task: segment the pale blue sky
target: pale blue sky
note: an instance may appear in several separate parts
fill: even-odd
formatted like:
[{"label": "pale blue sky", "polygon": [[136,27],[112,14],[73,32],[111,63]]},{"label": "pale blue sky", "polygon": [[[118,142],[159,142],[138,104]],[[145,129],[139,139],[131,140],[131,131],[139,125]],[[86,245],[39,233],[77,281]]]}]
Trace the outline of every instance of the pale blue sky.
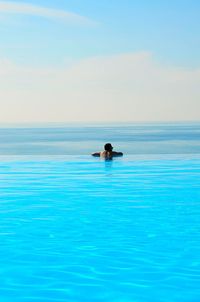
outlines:
[{"label": "pale blue sky", "polygon": [[[155,0],[55,0],[38,0],[14,1],[0,1],[0,58],[2,73],[1,83],[3,88],[10,87],[13,93],[5,89],[1,96],[11,105],[16,95],[18,99],[20,111],[11,117],[8,107],[3,114],[6,121],[26,121],[32,118],[33,121],[95,120],[99,121],[108,119],[99,108],[99,114],[94,114],[95,110],[91,105],[92,100],[98,95],[112,108],[114,103],[116,108],[111,119],[123,121],[128,120],[198,120],[197,109],[199,96],[200,44],[200,0],[171,0],[167,1]],[[52,94],[62,99],[61,90],[63,94],[63,99],[60,105],[61,111],[72,106],[69,101],[65,105],[63,100],[70,99],[91,111],[91,116],[84,116],[73,107],[71,116],[65,116],[58,111],[56,115],[46,114],[45,108],[49,106],[47,102],[41,110],[41,116],[37,119],[36,113],[26,112],[26,98],[34,99],[39,95],[47,98],[48,94],[45,90],[51,83],[54,74],[57,74],[58,81]],[[189,103],[192,110],[184,117],[179,111],[181,107],[180,100],[188,94],[189,98],[193,97],[188,104],[186,99],[183,107],[186,115]],[[125,100],[125,93],[119,97],[123,90],[127,92],[127,114],[121,114],[122,108],[115,105]],[[31,73],[32,81],[30,87],[26,84],[27,74],[31,68],[35,69]],[[142,69],[143,71],[136,89],[132,90],[131,86],[135,86]],[[173,99],[173,105],[165,107],[163,104]],[[63,88],[68,86],[75,88],[69,93]],[[159,108],[157,113],[151,111],[152,105]],[[64,13],[72,13],[77,15],[69,18]],[[154,87],[159,92],[149,91],[149,86]],[[154,81],[150,86],[148,79],[149,75]],[[25,84],[26,92],[18,89]],[[42,73],[47,78],[45,84],[42,79]],[[117,72],[125,76],[115,78]],[[53,97],[49,110],[53,110]],[[82,73],[87,75],[84,79],[80,78]],[[115,82],[118,87],[119,91],[115,91]],[[73,67],[69,70],[62,70],[66,67]],[[105,70],[101,72],[101,66],[105,66]],[[86,86],[80,88],[84,80]],[[147,89],[147,95],[142,94]],[[4,74],[7,74],[6,83]]]},{"label": "pale blue sky", "polygon": [[[69,11],[85,16],[97,23],[95,26],[82,26],[65,24],[36,16],[16,14],[9,15],[9,19],[1,24],[0,31],[0,55],[12,58],[17,61],[33,61],[40,64],[49,62],[56,63],[62,63],[66,56],[80,58],[101,55],[106,55],[139,51],[149,51],[155,55],[158,59],[164,62],[178,65],[192,67],[200,65],[200,36],[199,32],[200,28],[200,1],[196,0],[176,0],[170,1],[150,0],[142,0],[138,1],[130,0],[83,0],[53,0],[20,1],[21,3],[30,3],[41,6]],[[18,1],[11,1],[18,3]]]}]

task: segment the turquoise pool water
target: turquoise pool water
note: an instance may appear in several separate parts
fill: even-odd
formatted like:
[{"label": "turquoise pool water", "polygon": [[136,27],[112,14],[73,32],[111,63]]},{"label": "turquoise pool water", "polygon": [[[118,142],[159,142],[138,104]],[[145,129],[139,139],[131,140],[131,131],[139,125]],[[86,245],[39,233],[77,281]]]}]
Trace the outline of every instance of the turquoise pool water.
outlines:
[{"label": "turquoise pool water", "polygon": [[[79,302],[86,301],[97,302],[200,302],[200,227],[199,223],[200,207],[200,158],[197,151],[186,154],[158,154],[160,149],[150,155],[130,154],[112,161],[105,161],[85,155],[51,156],[38,155],[33,156],[15,155],[1,155],[0,175],[0,302],[30,302],[35,301],[58,302]],[[181,143],[187,150],[187,143],[184,139]],[[196,139],[195,150],[198,142]]]}]

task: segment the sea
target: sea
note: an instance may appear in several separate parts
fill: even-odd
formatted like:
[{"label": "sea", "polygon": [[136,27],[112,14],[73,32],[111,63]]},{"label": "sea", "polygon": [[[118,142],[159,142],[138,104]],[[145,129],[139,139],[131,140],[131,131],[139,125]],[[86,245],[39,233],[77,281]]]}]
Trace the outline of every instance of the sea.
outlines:
[{"label": "sea", "polygon": [[[187,123],[76,124],[1,125],[0,130],[0,301],[5,302],[187,302],[200,302],[200,122]],[[101,151],[105,143],[112,143],[114,150],[123,152],[125,156],[109,160],[93,157],[91,153]]]}]

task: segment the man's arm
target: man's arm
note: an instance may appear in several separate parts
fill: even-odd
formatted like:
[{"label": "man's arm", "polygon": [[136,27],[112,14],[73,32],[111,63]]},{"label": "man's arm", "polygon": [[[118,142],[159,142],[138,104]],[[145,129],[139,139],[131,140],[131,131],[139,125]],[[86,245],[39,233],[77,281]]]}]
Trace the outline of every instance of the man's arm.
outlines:
[{"label": "man's arm", "polygon": [[116,152],[114,151],[112,155],[115,156],[123,156],[123,153],[121,152]]},{"label": "man's arm", "polygon": [[90,155],[97,157],[100,157],[100,152],[97,152]]}]

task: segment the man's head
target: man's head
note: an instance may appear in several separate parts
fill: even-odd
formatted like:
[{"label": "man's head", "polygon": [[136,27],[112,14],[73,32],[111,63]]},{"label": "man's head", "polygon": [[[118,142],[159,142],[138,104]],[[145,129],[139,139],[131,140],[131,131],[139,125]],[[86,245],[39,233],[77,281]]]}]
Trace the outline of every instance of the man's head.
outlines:
[{"label": "man's head", "polygon": [[112,145],[109,143],[105,144],[104,147],[105,151],[107,151],[111,152],[113,149]]}]

